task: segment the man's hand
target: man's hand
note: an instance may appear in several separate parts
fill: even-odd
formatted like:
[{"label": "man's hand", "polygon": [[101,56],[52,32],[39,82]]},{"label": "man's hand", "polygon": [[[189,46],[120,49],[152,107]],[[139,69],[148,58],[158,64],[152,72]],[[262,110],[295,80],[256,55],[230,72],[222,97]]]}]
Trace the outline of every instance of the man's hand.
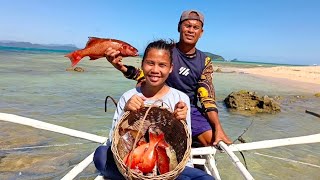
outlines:
[{"label": "man's hand", "polygon": [[106,58],[115,68],[124,73],[125,71],[126,73],[127,69],[122,62],[122,56],[118,55],[120,54],[120,51],[114,49],[110,47],[106,50],[105,55]]},{"label": "man's hand", "polygon": [[221,127],[217,127],[216,129],[215,127],[215,136],[214,136],[215,138],[213,144],[214,146],[218,144],[221,140],[222,141],[227,144],[229,145],[233,143],[232,142],[225,133]]},{"label": "man's hand", "polygon": [[[218,115],[218,113],[214,111],[210,111],[206,113],[208,114],[207,115],[210,123],[214,128],[212,132],[213,134],[212,134],[209,142],[209,137],[205,137],[206,140],[205,140],[208,144],[206,145],[214,145],[214,146],[218,144],[220,140],[227,144],[232,144],[232,142],[228,137],[224,131],[221,125]],[[212,142],[213,140],[213,144],[211,144]]]},{"label": "man's hand", "polygon": [[174,114],[175,118],[179,120],[184,120],[185,122],[187,115],[187,111],[188,109],[186,103],[185,103],[181,101],[179,101],[175,106]]},{"label": "man's hand", "polygon": [[139,109],[144,107],[144,100],[145,100],[147,99],[143,96],[140,96],[136,94],[137,95],[134,95],[129,99],[124,108],[125,111],[135,111],[139,110]]}]

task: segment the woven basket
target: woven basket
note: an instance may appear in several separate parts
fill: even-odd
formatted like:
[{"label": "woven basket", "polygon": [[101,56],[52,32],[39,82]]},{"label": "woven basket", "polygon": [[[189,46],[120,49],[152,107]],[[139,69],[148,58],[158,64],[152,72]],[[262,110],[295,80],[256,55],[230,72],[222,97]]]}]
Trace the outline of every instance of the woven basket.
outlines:
[{"label": "woven basket", "polygon": [[[185,121],[180,121],[175,119],[172,112],[165,108],[155,107],[145,107],[137,112],[126,112],[121,118],[118,124],[116,125],[113,136],[111,149],[117,166],[122,175],[127,179],[132,179],[136,180],[145,179],[159,180],[168,179],[174,179],[182,172],[186,165],[190,157],[191,149],[191,138]],[[176,168],[166,173],[160,175],[152,176],[147,176],[132,170],[124,164],[123,160],[119,154],[118,147],[119,139],[121,138],[119,129],[123,123],[127,123],[131,125],[137,121],[141,121],[145,115],[147,111],[147,115],[144,121],[148,121],[153,124],[154,124],[162,130],[165,134],[165,140],[172,146],[176,153],[178,164]]]}]

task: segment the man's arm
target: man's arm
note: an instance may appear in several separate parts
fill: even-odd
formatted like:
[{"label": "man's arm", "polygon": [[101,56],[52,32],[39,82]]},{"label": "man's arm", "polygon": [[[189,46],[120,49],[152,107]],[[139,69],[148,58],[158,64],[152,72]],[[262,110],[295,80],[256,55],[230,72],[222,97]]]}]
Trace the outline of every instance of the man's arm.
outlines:
[{"label": "man's arm", "polygon": [[206,58],[205,67],[198,83],[198,88],[197,93],[198,91],[198,97],[202,106],[203,111],[206,112],[214,111],[218,113],[217,104],[216,106],[215,97],[215,89],[214,89],[212,76],[213,74],[213,67],[210,57]]},{"label": "man's arm", "polygon": [[207,56],[205,63],[205,68],[198,83],[198,96],[203,110],[206,114],[211,125],[212,124],[215,128],[215,137],[213,145],[217,145],[218,142],[222,140],[224,142],[228,144],[232,143],[225,133],[220,122],[218,114],[218,111],[215,99],[215,90],[213,85],[213,81],[212,77],[213,73],[213,66],[210,58],[208,57]]},{"label": "man's arm", "polygon": [[122,73],[124,74],[124,76],[129,79],[135,80],[139,82],[140,82],[144,79],[144,75],[143,71],[139,68],[136,68],[132,66],[123,65],[126,67],[127,71]]},{"label": "man's arm", "polygon": [[144,75],[142,70],[138,68],[131,66],[124,65],[122,62],[122,56],[119,56],[120,52],[109,47],[105,53],[105,55],[106,59],[117,69],[123,73],[126,78],[138,81],[138,83],[142,81],[144,79]]}]

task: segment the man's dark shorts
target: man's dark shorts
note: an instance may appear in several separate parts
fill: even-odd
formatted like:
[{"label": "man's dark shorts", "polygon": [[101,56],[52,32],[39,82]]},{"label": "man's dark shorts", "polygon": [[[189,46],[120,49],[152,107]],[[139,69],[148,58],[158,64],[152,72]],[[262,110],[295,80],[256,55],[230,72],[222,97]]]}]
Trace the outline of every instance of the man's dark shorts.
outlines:
[{"label": "man's dark shorts", "polygon": [[193,107],[191,107],[191,121],[192,137],[195,137],[207,131],[212,129],[211,125],[210,124],[204,115],[200,112],[199,108]]}]

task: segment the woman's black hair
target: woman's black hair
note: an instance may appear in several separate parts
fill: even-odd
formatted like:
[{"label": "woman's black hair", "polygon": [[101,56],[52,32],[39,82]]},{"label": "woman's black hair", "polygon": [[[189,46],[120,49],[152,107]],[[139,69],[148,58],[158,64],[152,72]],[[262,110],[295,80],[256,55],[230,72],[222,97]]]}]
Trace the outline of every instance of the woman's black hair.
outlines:
[{"label": "woman's black hair", "polygon": [[144,52],[142,62],[145,60],[146,55],[150,50],[150,49],[154,48],[155,49],[164,50],[169,52],[170,63],[172,63],[172,49],[175,45],[174,41],[170,39],[170,41],[166,41],[166,40],[161,39],[159,40],[154,41],[150,43],[149,43]]}]

